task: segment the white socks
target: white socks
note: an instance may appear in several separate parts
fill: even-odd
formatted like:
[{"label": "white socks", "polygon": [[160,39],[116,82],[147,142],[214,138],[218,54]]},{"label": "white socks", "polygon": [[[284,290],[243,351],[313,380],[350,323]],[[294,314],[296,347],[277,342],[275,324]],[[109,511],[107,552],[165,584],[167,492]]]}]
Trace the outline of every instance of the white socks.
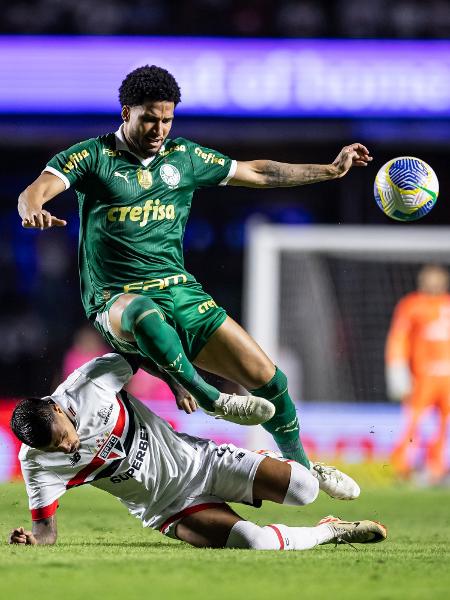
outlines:
[{"label": "white socks", "polygon": [[[251,522],[240,520],[236,523],[231,530],[226,546],[230,548],[248,548],[260,550],[306,550],[332,540],[335,534],[330,526],[325,524],[314,527],[291,527],[281,524],[269,525],[262,528]],[[290,462],[291,474],[289,485],[283,504],[298,506],[311,503],[316,499],[319,492],[319,482],[306,467],[295,462]]]},{"label": "white socks", "polygon": [[[324,524],[313,527],[291,527],[281,524],[277,524],[260,527],[251,522],[240,520],[232,527],[225,547],[232,548],[248,548],[260,550],[307,550],[324,543],[330,542],[335,536],[333,529],[329,525]],[[291,472],[290,481],[283,504],[297,506],[301,506],[314,502],[319,492],[319,482],[306,467],[295,462],[290,462]]]},{"label": "white socks", "polygon": [[296,506],[309,504],[315,501],[319,492],[319,485],[318,481],[307,468],[300,464],[295,462],[290,462],[291,471],[290,482],[283,504]]},{"label": "white socks", "polygon": [[305,550],[310,549],[318,545],[331,541],[335,535],[331,527],[326,524],[319,525],[315,527],[290,527],[280,524],[271,525],[263,527],[260,527],[253,523],[248,521],[238,521],[232,528],[226,544],[227,548],[246,548],[258,550]]}]

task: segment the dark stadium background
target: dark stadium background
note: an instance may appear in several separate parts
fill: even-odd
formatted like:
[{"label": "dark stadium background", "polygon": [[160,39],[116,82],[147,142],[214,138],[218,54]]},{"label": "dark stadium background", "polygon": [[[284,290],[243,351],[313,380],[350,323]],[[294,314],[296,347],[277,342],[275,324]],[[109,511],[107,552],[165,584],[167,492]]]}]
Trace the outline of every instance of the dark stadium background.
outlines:
[{"label": "dark stadium background", "polygon": [[[295,189],[256,191],[237,188],[200,190],[196,195],[185,239],[187,269],[195,274],[219,304],[223,304],[231,315],[240,321],[246,220],[254,214],[275,223],[387,224],[388,220],[374,204],[372,186],[376,170],[389,159],[402,153],[421,157],[433,166],[439,177],[441,190],[437,205],[425,221],[436,226],[450,223],[449,120],[437,120],[289,119],[177,118],[171,136],[185,136],[239,159],[268,158],[289,162],[331,162],[344,144],[358,140],[366,144],[375,158],[370,170],[354,169],[344,180]],[[2,181],[0,189],[0,305],[0,397],[47,393],[59,377],[62,358],[75,332],[86,321],[80,303],[76,262],[77,204],[72,190],[52,202],[54,212],[70,221],[66,230],[33,232],[22,230],[16,210],[16,199],[20,191],[38,175],[48,159],[56,152],[82,139],[117,129],[120,122],[118,105],[116,117],[100,115],[0,115],[0,142]],[[65,3],[57,0],[1,2],[0,34],[170,35],[289,38],[351,38],[446,39],[450,33],[449,5],[446,1],[415,2],[411,0],[392,3],[383,0],[275,2],[256,0],[244,3],[231,0],[150,1],[138,0]]]},{"label": "dark stadium background", "polygon": [[[448,540],[449,536],[450,437],[447,429],[446,472],[440,480],[431,477],[429,461],[442,418],[429,413],[414,436],[406,435],[405,403],[387,401],[383,348],[393,308],[399,297],[414,287],[418,267],[431,257],[430,244],[438,248],[440,261],[450,268],[450,243],[446,243],[450,221],[450,0],[0,0],[0,565],[2,598],[45,600],[56,590],[67,600],[141,598],[238,600],[278,598],[311,598],[415,600],[449,598]],[[86,485],[65,496],[58,511],[58,546],[23,549],[6,544],[12,526],[29,527],[28,504],[18,458],[20,445],[8,422],[20,396],[49,394],[82,356],[102,352],[89,336],[80,298],[77,263],[78,209],[74,192],[69,190],[50,204],[52,211],[68,220],[68,227],[42,232],[22,229],[17,212],[17,195],[39,174],[49,158],[72,143],[119,128],[121,111],[118,102],[116,114],[36,114],[39,92],[50,90],[60,74],[69,85],[57,87],[58,94],[79,89],[81,101],[91,59],[78,60],[72,46],[59,71],[50,61],[45,65],[48,87],[32,82],[43,44],[53,44],[62,35],[73,45],[86,36],[102,49],[96,74],[126,72],[136,67],[150,44],[156,53],[161,39],[182,40],[179,63],[183,74],[190,46],[230,40],[240,45],[272,43],[276,51],[289,45],[326,47],[372,40],[373,70],[365,69],[365,57],[354,70],[352,52],[326,64],[351,64],[337,86],[347,91],[349,71],[357,88],[366,74],[372,91],[364,107],[370,110],[382,96],[374,76],[388,77],[394,107],[402,91],[406,110],[418,98],[433,111],[443,97],[446,117],[396,118],[224,118],[177,116],[171,136],[184,136],[241,160],[267,157],[278,161],[330,163],[344,144],[357,140],[367,144],[375,160],[369,169],[354,169],[342,180],[294,189],[263,190],[215,188],[197,191],[185,239],[186,264],[216,301],[252,331],[288,375],[290,393],[297,405],[302,441],[309,457],[340,468],[360,483],[362,493],[356,502],[339,503],[323,494],[312,505],[299,508],[266,503],[260,508],[236,506],[238,513],[260,524],[312,525],[331,512],[343,519],[375,519],[389,527],[387,544],[368,546],[355,554],[354,547],[331,545],[306,554],[189,548],[140,526],[112,497]],[[378,209],[373,197],[374,174],[388,160],[401,155],[419,156],[435,169],[441,186],[436,207],[416,225],[393,222]],[[277,449],[263,427],[243,427],[210,418],[201,411],[189,415],[177,410],[167,386],[139,373],[131,380],[148,392],[128,390],[179,431],[240,447]],[[296,228],[258,228],[263,223],[305,225],[295,242],[322,235],[318,252],[290,251]],[[400,438],[411,442],[407,480],[397,470],[391,454]],[[427,56],[420,56],[423,40],[443,78],[429,83]],[[249,272],[275,293],[250,297]],[[391,41],[406,48],[417,46],[413,53],[377,56]],[[294,50],[291,72],[316,70]],[[261,76],[249,97],[258,104],[266,63],[256,57]],[[113,39],[120,46],[107,70],[104,41]],[[31,99],[29,113],[14,111],[17,88],[21,99]],[[144,51],[125,53],[125,39],[143,41]],[[335,80],[332,68],[317,83],[325,88],[324,105],[330,105],[326,82]],[[380,253],[379,240],[401,246],[397,254]],[[32,36],[48,36],[33,53],[26,45]],[[338,248],[324,249],[324,235],[336,237]],[[192,61],[187,82],[197,79],[197,62]],[[266,239],[286,248],[275,257]],[[341,247],[341,238],[356,242],[347,254]],[[392,106],[389,92],[380,104],[388,113]],[[249,247],[255,262],[265,270],[249,269]],[[242,76],[237,97],[251,87]],[[426,257],[415,246],[425,239],[428,250]],[[345,92],[340,108],[355,105]],[[410,79],[414,81],[416,95],[409,104]],[[92,90],[112,89],[93,80]],[[219,383],[222,391],[236,391],[231,384]],[[20,44],[8,55],[4,43]],[[85,354],[76,350],[81,332]],[[257,232],[264,238],[255,253]],[[7,98],[11,112],[1,112]],[[260,323],[258,336],[251,319]],[[433,90],[437,105],[429,101]],[[362,240],[372,246],[363,251]]]}]

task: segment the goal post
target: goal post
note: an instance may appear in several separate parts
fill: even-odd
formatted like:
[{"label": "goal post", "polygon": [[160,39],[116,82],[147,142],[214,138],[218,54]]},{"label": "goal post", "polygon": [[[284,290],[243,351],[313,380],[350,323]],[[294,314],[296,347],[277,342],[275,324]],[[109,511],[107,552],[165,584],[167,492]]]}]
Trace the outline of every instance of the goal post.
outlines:
[{"label": "goal post", "polygon": [[293,396],[304,400],[335,402],[382,402],[386,400],[384,382],[384,343],[393,309],[400,297],[415,289],[417,272],[422,265],[429,263],[450,265],[450,227],[415,225],[368,226],[312,225],[274,225],[251,222],[248,228],[244,283],[244,321],[249,332],[271,358],[285,370],[290,378],[297,382]]}]

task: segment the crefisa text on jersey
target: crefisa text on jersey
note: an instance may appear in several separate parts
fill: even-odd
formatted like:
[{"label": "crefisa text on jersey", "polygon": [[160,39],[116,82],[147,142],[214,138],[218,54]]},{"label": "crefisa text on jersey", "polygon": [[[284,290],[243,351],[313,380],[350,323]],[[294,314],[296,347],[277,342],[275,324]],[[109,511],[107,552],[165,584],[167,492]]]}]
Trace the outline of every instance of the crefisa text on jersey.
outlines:
[{"label": "crefisa text on jersey", "polygon": [[148,442],[148,434],[146,428],[140,423],[139,442],[138,449],[135,456],[130,468],[126,471],[117,475],[111,477],[110,480],[113,483],[120,483],[134,477],[135,473],[141,469],[149,445]]}]

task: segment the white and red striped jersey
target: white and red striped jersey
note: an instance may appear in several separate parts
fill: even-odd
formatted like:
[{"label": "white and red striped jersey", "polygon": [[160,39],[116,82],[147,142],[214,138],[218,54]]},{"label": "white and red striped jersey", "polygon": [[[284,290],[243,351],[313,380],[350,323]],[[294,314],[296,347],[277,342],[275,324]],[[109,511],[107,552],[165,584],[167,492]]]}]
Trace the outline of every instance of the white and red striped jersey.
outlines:
[{"label": "white and red striped jersey", "polygon": [[70,456],[61,452],[48,453],[23,444],[19,454],[33,520],[47,518],[55,513],[59,499],[68,489],[85,484],[91,484],[119,498],[133,515],[141,519],[144,525],[152,525],[152,519],[178,498],[202,467],[202,448],[208,446],[208,441],[175,432],[170,425],[150,411],[138,400],[122,390],[132,375],[132,370],[125,358],[118,354],[112,353],[92,360],[73,372],[50,396],[74,422],[80,441],[79,450]]}]

